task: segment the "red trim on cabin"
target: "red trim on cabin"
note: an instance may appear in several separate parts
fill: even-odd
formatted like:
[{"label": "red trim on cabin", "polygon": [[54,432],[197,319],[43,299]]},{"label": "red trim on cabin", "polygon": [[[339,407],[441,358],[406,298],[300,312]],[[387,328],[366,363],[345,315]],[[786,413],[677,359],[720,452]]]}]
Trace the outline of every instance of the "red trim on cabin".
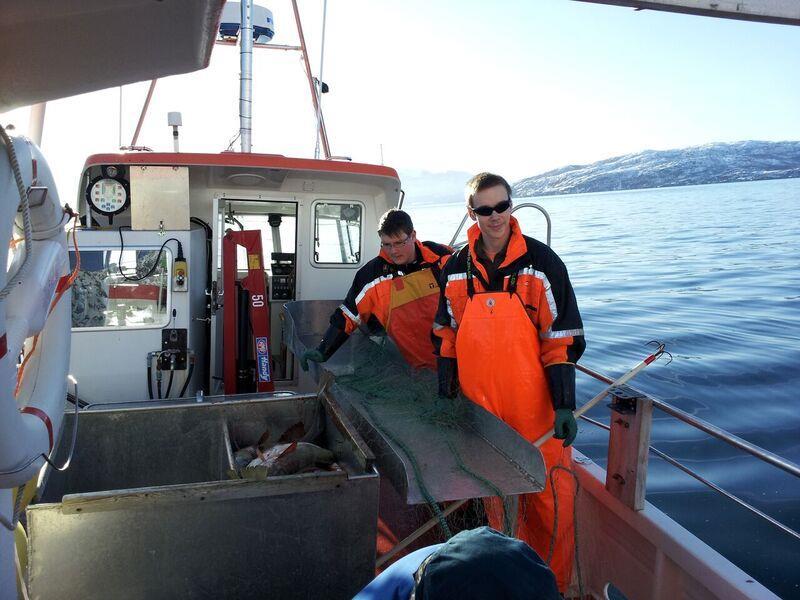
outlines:
[{"label": "red trim on cabin", "polygon": [[0,358],[4,357],[8,350],[7,343],[7,335],[5,332],[0,338]]},{"label": "red trim on cabin", "polygon": [[87,157],[84,166],[84,171],[92,166],[112,164],[190,166],[215,166],[261,168],[331,172],[380,176],[400,180],[396,170],[385,166],[341,161],[295,158],[274,154],[261,154],[226,152],[217,154],[203,153],[164,153],[142,152],[137,153],[97,154]]},{"label": "red trim on cabin", "polygon": [[46,427],[48,433],[49,443],[49,451],[52,451],[54,443],[54,438],[52,422],[47,414],[42,410],[36,407],[28,406],[21,409],[21,413],[32,414],[42,420]]}]

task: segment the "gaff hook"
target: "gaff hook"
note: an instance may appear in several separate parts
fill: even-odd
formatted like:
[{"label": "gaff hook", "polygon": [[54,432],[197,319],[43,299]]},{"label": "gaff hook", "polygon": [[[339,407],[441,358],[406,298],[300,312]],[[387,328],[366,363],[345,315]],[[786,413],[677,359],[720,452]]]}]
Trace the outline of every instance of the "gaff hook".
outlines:
[{"label": "gaff hook", "polygon": [[654,361],[659,359],[663,355],[668,355],[668,362],[665,364],[669,364],[673,359],[671,353],[665,350],[665,343],[661,342],[657,340],[650,340],[646,345],[648,346],[653,345],[657,346],[656,350],[648,357],[643,361],[648,365]]}]

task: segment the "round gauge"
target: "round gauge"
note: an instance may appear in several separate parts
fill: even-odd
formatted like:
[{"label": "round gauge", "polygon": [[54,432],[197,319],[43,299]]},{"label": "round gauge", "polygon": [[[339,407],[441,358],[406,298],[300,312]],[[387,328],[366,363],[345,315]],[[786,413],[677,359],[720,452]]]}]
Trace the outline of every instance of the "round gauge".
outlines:
[{"label": "round gauge", "polygon": [[120,213],[127,207],[129,200],[128,185],[126,181],[107,177],[97,177],[91,181],[86,193],[87,200],[91,205],[92,209],[104,215],[111,216]]}]

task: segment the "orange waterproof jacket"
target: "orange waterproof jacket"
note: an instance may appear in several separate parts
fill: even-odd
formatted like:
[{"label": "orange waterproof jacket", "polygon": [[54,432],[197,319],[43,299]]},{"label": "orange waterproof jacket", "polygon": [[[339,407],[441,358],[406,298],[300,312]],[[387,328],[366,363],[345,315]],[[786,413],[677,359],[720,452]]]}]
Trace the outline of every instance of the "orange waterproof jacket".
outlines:
[{"label": "orange waterproof jacket", "polygon": [[470,292],[467,277],[468,266],[467,253],[471,256],[473,293],[514,289],[538,334],[540,342],[539,355],[547,376],[554,408],[575,408],[575,364],[585,349],[583,325],[566,267],[554,251],[546,245],[534,239],[523,235],[516,219],[511,217],[511,235],[504,259],[489,281],[486,268],[476,253],[475,245],[481,235],[477,223],[468,230],[468,245],[453,255],[442,273],[440,281],[441,294],[433,330],[437,354],[442,357],[456,358],[456,338]]},{"label": "orange waterproof jacket", "polygon": [[[423,242],[416,241],[417,260],[409,265],[395,265],[384,251],[359,270],[344,301],[331,317],[331,325],[349,335],[362,323],[374,325],[374,320],[391,335],[412,366],[424,366],[435,368],[434,346],[431,340],[430,330],[436,310],[436,299],[439,294],[433,296],[433,305],[427,310],[424,302],[414,302],[415,296],[409,297],[410,301],[406,307],[399,307],[397,302],[403,302],[402,296],[411,292],[410,287],[404,290],[401,278],[413,283],[407,276],[428,270],[430,285],[437,285],[443,268],[452,253],[451,247],[427,241]],[[412,360],[406,348],[417,358]],[[420,358],[423,353],[428,356]]]}]

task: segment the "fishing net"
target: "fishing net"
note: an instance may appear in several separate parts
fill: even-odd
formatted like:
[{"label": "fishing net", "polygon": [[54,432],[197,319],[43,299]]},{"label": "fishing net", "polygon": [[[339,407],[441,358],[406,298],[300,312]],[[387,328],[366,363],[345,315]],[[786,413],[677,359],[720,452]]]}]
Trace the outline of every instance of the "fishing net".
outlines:
[{"label": "fishing net", "polygon": [[[485,506],[481,500],[470,501],[448,515],[444,515],[450,503],[440,504],[435,501],[425,477],[423,464],[431,458],[417,456],[411,446],[407,428],[393,427],[392,423],[411,417],[428,426],[424,430],[428,436],[433,431],[441,440],[457,466],[464,474],[480,483],[487,493],[499,499],[503,506],[509,507],[509,501],[491,480],[470,468],[463,459],[455,442],[456,434],[465,421],[465,405],[469,400],[461,396],[454,399],[439,398],[436,375],[428,371],[413,369],[400,359],[388,338],[382,337],[373,346],[372,351],[359,353],[354,357],[352,373],[338,376],[335,380],[340,387],[359,393],[361,404],[376,429],[406,456],[412,470],[414,479],[427,503],[411,508],[417,519],[405,519],[422,524],[433,515],[438,521],[438,527],[413,547],[446,540],[459,531],[488,524]],[[512,533],[511,512],[505,509],[503,530],[508,534]],[[389,519],[393,515],[381,515]],[[386,418],[394,415],[397,419]]]},{"label": "fishing net", "polygon": [[[536,519],[536,511],[526,511],[527,496],[505,496],[498,482],[492,480],[492,472],[471,468],[468,459],[475,459],[460,450],[459,439],[464,436],[463,428],[468,427],[467,404],[472,401],[460,395],[453,400],[438,397],[438,381],[435,373],[410,368],[400,357],[392,342],[386,337],[374,338],[366,350],[354,353],[349,362],[351,369],[336,376],[336,384],[340,390],[358,397],[362,408],[375,428],[398,450],[403,453],[425,503],[408,507],[395,491],[393,502],[386,502],[385,480],[382,476],[380,518],[395,532],[394,544],[433,518],[438,525],[400,552],[392,552],[392,557],[383,566],[407,552],[431,544],[445,541],[457,532],[489,524],[511,536],[528,525],[527,518]],[[577,482],[569,464],[549,470],[547,487],[542,493],[553,499],[558,517],[546,525],[547,530],[554,527],[557,534],[547,538],[549,543],[536,549],[547,563],[572,559],[569,550],[561,543],[555,544],[556,537],[577,540],[577,532],[573,525],[576,520],[572,503],[563,500],[577,492]],[[431,460],[443,462],[446,457],[462,475],[477,483],[481,497],[462,503],[454,511],[452,502],[437,502],[432,490],[439,483],[429,479]],[[421,446],[413,438],[415,430],[438,439],[436,456],[418,455],[415,449]],[[559,481],[557,497],[553,494],[553,481]],[[530,523],[533,528],[541,529],[545,523]],[[416,430],[408,424],[412,421],[419,426]],[[577,571],[579,589],[581,577]]]}]

